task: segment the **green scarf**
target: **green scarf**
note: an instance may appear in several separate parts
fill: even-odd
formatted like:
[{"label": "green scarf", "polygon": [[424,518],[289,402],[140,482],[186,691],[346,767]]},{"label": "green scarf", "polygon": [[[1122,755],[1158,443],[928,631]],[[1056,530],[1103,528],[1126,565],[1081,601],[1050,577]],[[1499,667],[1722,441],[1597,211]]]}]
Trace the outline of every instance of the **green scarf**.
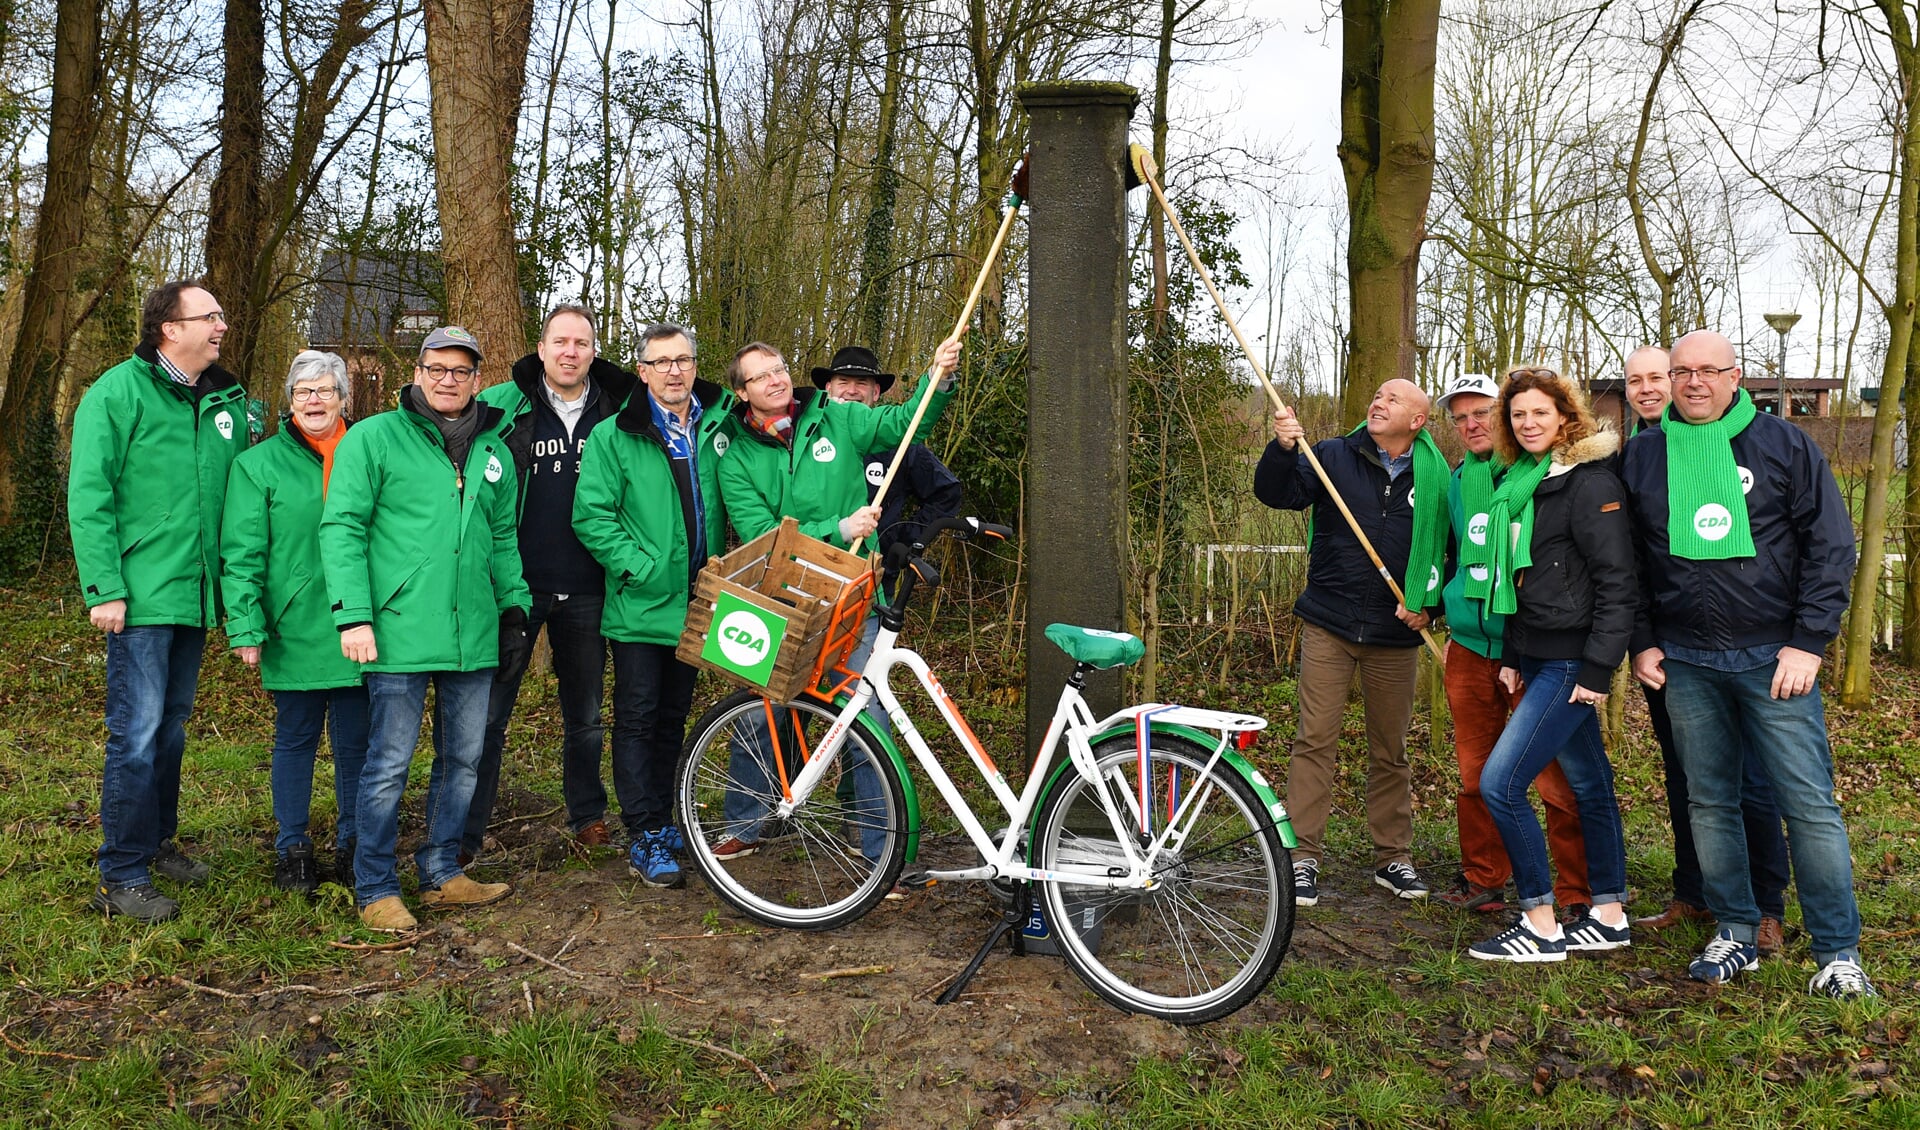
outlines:
[{"label": "green scarf", "polygon": [[[1451,470],[1440,448],[1424,428],[1416,433],[1412,448],[1414,485],[1411,496],[1414,518],[1407,565],[1402,581],[1406,607],[1415,613],[1442,603],[1442,581],[1440,567],[1443,563],[1449,526],[1447,494],[1451,479]],[[1350,437],[1365,432],[1365,423],[1348,433]],[[1310,524],[1309,541],[1313,532]]]},{"label": "green scarf", "polygon": [[1733,401],[1721,419],[1697,424],[1687,422],[1669,405],[1662,419],[1662,430],[1667,438],[1668,531],[1671,555],[1692,560],[1721,560],[1752,557],[1756,554],[1741,477],[1731,450],[1731,440],[1750,424],[1757,412],[1744,390],[1736,389]]},{"label": "green scarf", "polygon": [[1475,520],[1488,514],[1494,493],[1496,475],[1505,468],[1493,455],[1483,456],[1468,452],[1460,468],[1462,512],[1469,528],[1455,532],[1459,542],[1460,565],[1464,568],[1469,565],[1475,566],[1463,576],[1463,590],[1467,596],[1484,601],[1488,594],[1488,564],[1490,560],[1486,530],[1491,527],[1483,525],[1479,539],[1475,540],[1473,534]]},{"label": "green scarf", "polygon": [[1551,458],[1524,454],[1507,471],[1488,503],[1487,535],[1482,545],[1467,541],[1462,544],[1461,563],[1469,569],[1464,591],[1469,597],[1482,600],[1491,612],[1510,615],[1518,609],[1514,575],[1531,565],[1530,545],[1534,515],[1533,495],[1551,467]]}]

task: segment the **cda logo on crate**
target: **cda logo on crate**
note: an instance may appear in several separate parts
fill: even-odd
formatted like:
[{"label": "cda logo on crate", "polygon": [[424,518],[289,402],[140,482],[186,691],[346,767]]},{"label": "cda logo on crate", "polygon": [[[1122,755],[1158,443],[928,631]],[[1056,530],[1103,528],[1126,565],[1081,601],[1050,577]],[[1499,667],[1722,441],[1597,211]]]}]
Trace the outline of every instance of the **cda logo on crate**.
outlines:
[{"label": "cda logo on crate", "polygon": [[701,655],[703,660],[762,686],[768,683],[787,628],[787,617],[766,611],[727,592],[721,592],[716,600],[712,624]]}]

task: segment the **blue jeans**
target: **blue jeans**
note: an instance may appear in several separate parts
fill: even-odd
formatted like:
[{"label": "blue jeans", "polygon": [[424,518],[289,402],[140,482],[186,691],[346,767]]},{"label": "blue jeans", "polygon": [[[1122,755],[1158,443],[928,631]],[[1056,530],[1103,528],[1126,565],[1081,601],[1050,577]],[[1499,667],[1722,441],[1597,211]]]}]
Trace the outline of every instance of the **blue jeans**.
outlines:
[{"label": "blue jeans", "polygon": [[205,629],[179,626],[139,626],[106,635],[105,753],[101,805],[102,845],[97,855],[101,881],[108,886],[142,885],[150,881],[148,866],[162,841],[174,838],[178,827],[178,800],[185,739],[184,725],[191,712],[206,638]]},{"label": "blue jeans", "polygon": [[[600,632],[605,598],[600,594],[572,595],[563,600],[552,594],[534,593],[527,628],[530,645],[545,624],[551,650],[563,725],[562,790],[570,826],[575,832],[606,816],[607,794],[601,779],[603,690],[608,647]],[[497,795],[507,731],[526,669],[524,664],[513,670],[497,669],[490,693],[484,742],[476,773],[476,785],[462,837],[462,847],[476,856],[480,851]]]},{"label": "blue jeans", "polygon": [[626,830],[634,838],[674,823],[674,774],[684,740],[698,670],[676,659],[674,646],[613,641],[612,646],[614,674],[612,764],[614,786]]},{"label": "blue jeans", "polygon": [[1743,748],[1761,760],[1787,828],[1787,838],[1804,921],[1816,963],[1824,964],[1841,953],[1855,953],[1861,925],[1853,889],[1849,838],[1833,789],[1832,767],[1822,700],[1818,687],[1806,694],[1778,701],[1770,697],[1774,664],[1739,672],[1723,672],[1670,659],[1665,660],[1667,702],[1676,744],[1689,781],[1691,825],[1700,862],[1706,906],[1736,939],[1753,943],[1760,915],[1749,875],[1747,838],[1741,810]]},{"label": "blue jeans", "polygon": [[422,720],[429,684],[436,690],[433,732],[434,751],[426,800],[426,834],[414,857],[422,888],[435,888],[462,873],[457,857],[475,781],[493,668],[469,672],[371,673],[366,676],[370,723],[368,754],[360,782],[356,819],[358,838],[354,864],[357,904],[364,907],[379,899],[400,894],[396,857],[399,812]]},{"label": "blue jeans", "polygon": [[[1790,880],[1789,855],[1778,810],[1764,769],[1758,757],[1743,753],[1741,810],[1749,852],[1749,875],[1762,917],[1784,919],[1786,889]],[[1674,839],[1673,898],[1695,908],[1706,908],[1700,865],[1692,831],[1688,780],[1679,756],[1665,702],[1664,688],[1643,688],[1651,723],[1660,746],[1670,821]]]},{"label": "blue jeans", "polygon": [[312,846],[308,832],[316,751],[324,728],[331,738],[336,808],[336,847],[344,850],[355,842],[355,815],[360,779],[366,759],[369,723],[368,695],[364,684],[325,690],[275,691],[275,739],[271,757],[271,787],[273,811],[277,827],[275,850],[281,855],[297,845]]},{"label": "blue jeans", "polygon": [[1482,770],[1481,793],[1512,862],[1518,902],[1522,910],[1553,903],[1552,880],[1545,838],[1527,797],[1528,788],[1549,762],[1557,761],[1573,791],[1586,847],[1589,885],[1596,905],[1623,902],[1626,888],[1624,842],[1612,771],[1601,739],[1596,710],[1591,704],[1569,704],[1581,660],[1538,660],[1520,659],[1525,691]]}]

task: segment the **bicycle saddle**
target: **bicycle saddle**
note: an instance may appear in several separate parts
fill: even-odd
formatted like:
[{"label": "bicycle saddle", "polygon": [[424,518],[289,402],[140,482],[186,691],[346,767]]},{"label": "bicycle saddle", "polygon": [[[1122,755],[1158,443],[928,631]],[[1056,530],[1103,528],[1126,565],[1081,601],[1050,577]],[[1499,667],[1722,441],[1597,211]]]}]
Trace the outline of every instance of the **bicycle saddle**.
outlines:
[{"label": "bicycle saddle", "polygon": [[1144,643],[1137,637],[1127,633],[1080,627],[1061,623],[1052,623],[1045,628],[1046,637],[1077,662],[1099,669],[1107,669],[1132,664],[1144,656]]}]

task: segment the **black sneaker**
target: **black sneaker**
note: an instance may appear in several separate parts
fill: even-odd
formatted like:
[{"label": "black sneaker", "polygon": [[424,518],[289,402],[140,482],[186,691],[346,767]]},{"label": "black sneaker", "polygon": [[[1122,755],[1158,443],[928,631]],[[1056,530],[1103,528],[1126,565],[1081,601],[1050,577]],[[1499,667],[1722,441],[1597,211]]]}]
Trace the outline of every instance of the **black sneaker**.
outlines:
[{"label": "black sneaker", "polygon": [[335,882],[350,890],[354,888],[354,856],[357,846],[355,842],[349,840],[345,845],[336,844],[333,860],[333,873]]},{"label": "black sneaker", "polygon": [[1581,918],[1564,927],[1566,948],[1570,951],[1598,952],[1612,950],[1631,946],[1631,923],[1625,922],[1617,927],[1609,926],[1599,920],[1590,909]]},{"label": "black sneaker", "polygon": [[175,882],[186,884],[202,884],[211,876],[211,869],[207,864],[193,860],[180,851],[172,839],[161,841],[156,853],[149,862],[149,869]]},{"label": "black sneaker", "polygon": [[1395,862],[1386,865],[1375,872],[1374,877],[1375,884],[1394,892],[1398,898],[1413,900],[1428,898],[1430,890],[1410,864],[1403,862]]},{"label": "black sneaker", "polygon": [[1741,973],[1752,972],[1759,967],[1757,948],[1753,944],[1736,940],[1729,929],[1722,927],[1713,939],[1708,942],[1699,956],[1691,961],[1688,968],[1689,975],[1692,979],[1714,984],[1726,983]]},{"label": "black sneaker", "polygon": [[111,886],[102,885],[97,888],[91,900],[92,908],[106,913],[109,917],[118,914],[148,923],[164,922],[178,914],[180,907],[176,901],[160,893],[149,882],[136,885]]},{"label": "black sneaker", "polygon": [[1556,925],[1556,933],[1560,936],[1546,937],[1535,933],[1524,915],[1514,925],[1493,937],[1470,946],[1467,951],[1469,956],[1478,960],[1521,963],[1547,963],[1565,961],[1567,948],[1564,932]]},{"label": "black sneaker", "polygon": [[318,889],[319,883],[313,847],[309,844],[298,844],[278,856],[274,876],[274,886],[279,889],[310,895]]},{"label": "black sneaker", "polygon": [[1318,899],[1318,890],[1317,881],[1319,866],[1316,859],[1297,860],[1293,865],[1293,879],[1294,899],[1296,906],[1309,907],[1316,906]]}]

